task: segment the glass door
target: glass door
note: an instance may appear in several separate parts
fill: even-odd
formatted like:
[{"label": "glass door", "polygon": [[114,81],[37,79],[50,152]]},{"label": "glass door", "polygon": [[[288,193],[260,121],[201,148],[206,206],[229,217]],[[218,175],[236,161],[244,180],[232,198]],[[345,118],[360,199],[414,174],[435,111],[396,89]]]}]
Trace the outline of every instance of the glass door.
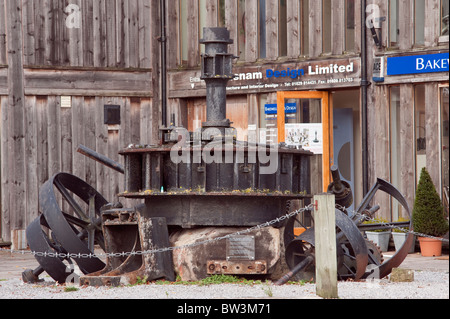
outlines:
[{"label": "glass door", "polygon": [[333,164],[333,140],[332,107],[329,102],[328,92],[314,91],[302,91],[298,92],[277,92],[277,119],[278,143],[284,142],[291,147],[301,148],[312,152],[314,155],[311,159],[310,165],[311,171],[311,192],[314,194],[326,191],[331,179],[330,169]]}]

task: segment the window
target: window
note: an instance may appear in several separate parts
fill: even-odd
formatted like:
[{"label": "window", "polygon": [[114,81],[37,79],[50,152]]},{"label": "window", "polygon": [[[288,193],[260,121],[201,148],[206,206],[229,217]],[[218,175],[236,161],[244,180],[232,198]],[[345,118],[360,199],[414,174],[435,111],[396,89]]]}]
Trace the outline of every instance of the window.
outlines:
[{"label": "window", "polygon": [[399,19],[399,1],[397,0],[390,0],[389,3],[389,46],[394,47],[398,45],[399,23],[398,25]]},{"label": "window", "polygon": [[350,52],[355,50],[355,0],[346,0],[345,3],[345,50]]},{"label": "window", "polygon": [[287,8],[286,1],[288,0],[279,0],[279,11],[278,28],[279,50],[279,56],[287,56]]},{"label": "window", "polygon": [[415,0],[414,3],[414,43],[417,45],[424,45],[425,35],[424,36],[425,24],[424,26],[425,20],[425,0]]},{"label": "window", "polygon": [[266,22],[265,24],[266,18],[266,1],[264,0],[259,0],[259,57],[262,58],[266,58]]},{"label": "window", "polygon": [[331,52],[332,33],[331,16],[331,0],[323,0],[322,5],[322,12],[323,10],[322,19],[322,35],[323,45],[322,52]]},{"label": "window", "polygon": [[441,22],[440,35],[443,36],[448,36],[449,34],[449,1],[447,0],[441,0]]},{"label": "window", "polygon": [[218,26],[220,27],[224,27],[226,26],[225,21],[226,23],[225,16],[225,0],[219,0],[218,3]]},{"label": "window", "polygon": [[188,32],[187,34],[188,26],[188,18],[187,1],[180,1],[180,46],[181,64],[187,64],[188,58]]},{"label": "window", "polygon": [[300,26],[301,30],[301,46],[300,51],[303,56],[308,56],[309,54],[309,0],[302,0],[301,3]]},{"label": "window", "polygon": [[416,148],[415,146],[416,160],[416,183],[418,183],[419,178],[421,169],[426,166],[426,123],[425,100],[425,85],[416,85],[414,92],[415,132]]}]

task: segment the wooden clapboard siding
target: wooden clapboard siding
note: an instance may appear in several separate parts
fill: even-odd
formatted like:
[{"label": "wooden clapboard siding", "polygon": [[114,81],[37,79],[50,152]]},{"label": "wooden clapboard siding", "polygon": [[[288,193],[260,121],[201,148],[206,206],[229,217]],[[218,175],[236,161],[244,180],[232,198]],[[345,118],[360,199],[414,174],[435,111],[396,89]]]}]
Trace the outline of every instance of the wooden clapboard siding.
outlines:
[{"label": "wooden clapboard siding", "polygon": [[94,70],[90,68],[63,68],[59,67],[53,68],[38,68],[26,68],[24,71],[25,93],[28,95],[52,95],[50,94],[65,95],[92,96],[98,95],[135,96],[152,96],[152,72],[148,69],[117,69],[113,70],[105,68],[97,68]]},{"label": "wooden clapboard siding", "polygon": [[[148,17],[153,4],[152,0],[76,0],[69,2],[80,7],[81,19],[81,28],[70,28],[66,26],[66,19],[69,14],[64,12],[68,2],[59,0],[22,0],[20,5],[22,9],[24,45],[24,64],[28,66],[77,66],[150,68],[151,64],[150,49],[152,40],[150,36],[151,21]],[[1,65],[4,48],[1,44],[3,29],[0,25],[0,63]],[[0,5],[1,9],[5,0],[1,0]]]}]

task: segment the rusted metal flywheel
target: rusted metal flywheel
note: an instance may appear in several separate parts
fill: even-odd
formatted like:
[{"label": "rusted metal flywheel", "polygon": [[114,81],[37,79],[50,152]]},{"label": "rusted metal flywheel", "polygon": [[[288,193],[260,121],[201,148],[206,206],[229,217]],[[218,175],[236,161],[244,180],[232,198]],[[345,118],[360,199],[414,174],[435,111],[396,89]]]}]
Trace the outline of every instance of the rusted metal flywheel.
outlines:
[{"label": "rusted metal flywheel", "polygon": [[[27,227],[27,238],[29,245],[40,265],[37,269],[24,271],[22,275],[25,282],[37,282],[39,274],[45,271],[59,283],[64,283],[74,270],[74,261],[84,274],[90,273],[102,269],[105,265],[100,259],[92,255],[94,251],[94,244],[104,249],[104,241],[101,226],[101,208],[108,203],[103,196],[85,182],[71,174],[61,173],[54,176],[40,187],[39,195],[41,215]],[[61,198],[72,214],[65,213],[59,204]],[[54,254],[67,255],[67,258],[55,258]],[[85,258],[86,254],[91,257]],[[79,257],[68,257],[78,255]]]}]

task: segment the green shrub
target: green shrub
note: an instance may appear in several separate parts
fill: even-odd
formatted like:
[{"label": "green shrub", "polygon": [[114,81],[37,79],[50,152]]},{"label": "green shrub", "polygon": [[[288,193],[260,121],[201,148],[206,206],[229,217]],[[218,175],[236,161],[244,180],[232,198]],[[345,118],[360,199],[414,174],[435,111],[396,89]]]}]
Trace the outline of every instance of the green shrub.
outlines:
[{"label": "green shrub", "polygon": [[419,183],[417,187],[412,216],[413,216],[413,228],[414,232],[422,233],[430,236],[439,237],[444,235],[449,230],[449,225],[443,214],[443,206],[440,198],[436,190],[432,180],[426,168],[423,168],[420,176]]},{"label": "green shrub", "polygon": [[[364,221],[363,224],[369,225],[376,224],[374,225],[383,224],[388,224],[388,220],[381,218],[377,217],[377,218],[372,219],[368,221]],[[388,228],[382,229],[378,229],[370,230],[370,232],[385,232],[390,230],[389,226]]]},{"label": "green shrub", "polygon": [[[405,233],[409,231],[409,227],[401,227],[403,228],[398,229],[400,228],[393,228],[393,232],[401,233]],[[406,218],[400,218],[396,221],[399,222],[409,222],[410,220]]]}]

